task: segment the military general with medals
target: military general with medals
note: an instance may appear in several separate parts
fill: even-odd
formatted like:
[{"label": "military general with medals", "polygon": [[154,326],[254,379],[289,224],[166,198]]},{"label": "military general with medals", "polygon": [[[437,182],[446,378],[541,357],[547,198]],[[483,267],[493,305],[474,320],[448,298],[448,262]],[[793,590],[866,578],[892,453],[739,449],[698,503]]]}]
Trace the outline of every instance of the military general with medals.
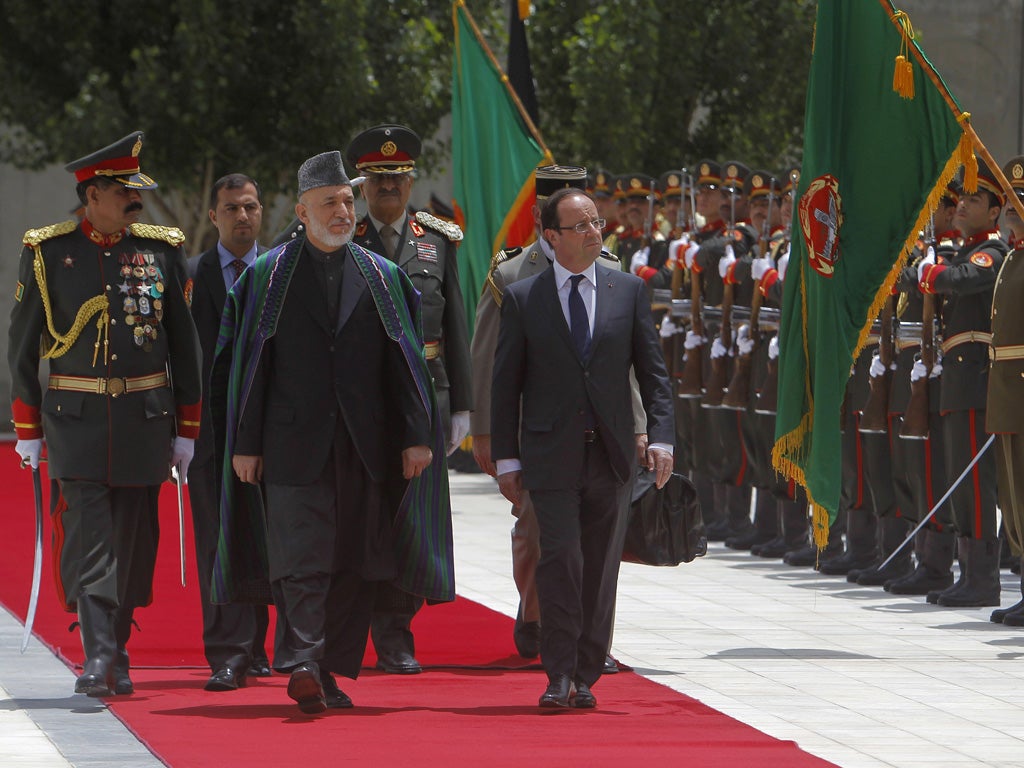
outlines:
[{"label": "military general with medals", "polygon": [[[201,421],[200,344],[188,308],[189,292],[181,229],[136,223],[143,208],[141,192],[158,186],[139,167],[144,134],[138,131],[65,167],[74,174],[85,215],[81,222],[71,221],[26,231],[10,325],[8,356],[12,380],[12,409],[18,440],[16,449],[24,462],[38,469],[45,437],[51,478],[59,481],[60,497],[53,511],[58,596],[67,611],[77,612],[85,661],[74,692],[95,696],[133,693],[126,647],[136,608],[150,604],[158,536],[157,502],[161,483],[168,479],[172,464],[185,476]],[[49,375],[43,390],[38,378],[41,358],[49,362]]]},{"label": "military general with medals", "polygon": [[[414,181],[415,163],[421,152],[420,137],[406,126],[389,124],[372,127],[355,136],[346,150],[347,160],[366,180],[361,191],[367,202],[368,212],[357,224],[353,242],[390,259],[406,272],[421,296],[425,354],[437,397],[449,453],[455,450],[468,434],[472,397],[469,336],[458,272],[456,250],[463,233],[458,226],[421,211],[410,217],[406,210]],[[378,668],[391,673],[414,674],[422,669],[415,658],[414,639],[409,624],[422,602],[391,588],[379,589],[371,631],[378,658]]]}]

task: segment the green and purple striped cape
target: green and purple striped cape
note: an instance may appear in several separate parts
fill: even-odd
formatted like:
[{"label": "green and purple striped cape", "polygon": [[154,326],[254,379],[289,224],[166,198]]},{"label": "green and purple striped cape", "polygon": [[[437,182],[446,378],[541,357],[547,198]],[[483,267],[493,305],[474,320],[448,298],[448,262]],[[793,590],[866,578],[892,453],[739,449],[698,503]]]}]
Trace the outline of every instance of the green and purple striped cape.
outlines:
[{"label": "green and purple striped cape", "polygon": [[[222,478],[220,500],[220,531],[211,588],[211,602],[270,602],[263,496],[257,486],[238,482],[231,465],[235,429],[249,393],[264,344],[273,335],[305,237],[299,237],[258,257],[230,290],[222,318],[210,394],[218,451],[222,458]],[[433,429],[433,462],[420,476],[409,481],[393,525],[398,573],[394,583],[403,590],[433,602],[453,601],[455,594],[451,512],[443,430]],[[432,424],[439,427],[441,423],[430,373],[425,362],[419,294],[403,271],[393,263],[353,243],[347,245],[349,254],[368,284],[383,325],[391,341],[400,345]]]}]

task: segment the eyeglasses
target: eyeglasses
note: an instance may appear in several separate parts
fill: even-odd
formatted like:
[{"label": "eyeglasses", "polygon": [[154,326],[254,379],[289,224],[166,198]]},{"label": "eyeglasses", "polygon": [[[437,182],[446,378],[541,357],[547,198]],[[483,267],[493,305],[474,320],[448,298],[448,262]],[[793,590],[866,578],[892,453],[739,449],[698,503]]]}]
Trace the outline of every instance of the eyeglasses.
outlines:
[{"label": "eyeglasses", "polygon": [[573,230],[579,234],[586,234],[589,228],[593,227],[599,230],[603,230],[607,223],[604,218],[598,218],[588,221],[580,222],[572,226],[557,226],[556,229],[561,230]]}]

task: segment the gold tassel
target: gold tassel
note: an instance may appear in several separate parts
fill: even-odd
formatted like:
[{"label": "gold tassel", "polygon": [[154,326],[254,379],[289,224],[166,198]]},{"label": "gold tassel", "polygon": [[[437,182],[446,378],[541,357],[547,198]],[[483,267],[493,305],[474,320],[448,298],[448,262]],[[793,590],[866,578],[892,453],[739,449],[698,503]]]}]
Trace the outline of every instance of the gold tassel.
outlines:
[{"label": "gold tassel", "polygon": [[[963,190],[969,194],[976,192],[978,188],[978,163],[974,152],[971,138],[966,131],[960,137],[958,148],[960,161],[964,168]],[[957,119],[961,125],[966,125],[970,119],[970,112],[962,112]]]},{"label": "gold tassel", "polygon": [[913,99],[915,95],[914,74],[909,51],[910,42],[916,38],[909,18],[905,12],[898,10],[891,20],[899,27],[901,39],[900,51],[895,59],[895,66],[893,76],[893,90],[906,99]]},{"label": "gold tassel", "polygon": [[814,542],[819,551],[824,550],[828,543],[829,537],[829,518],[827,510],[823,507],[817,504],[812,504],[812,530]]},{"label": "gold tassel", "polygon": [[522,21],[526,20],[530,15],[531,11],[531,4],[530,0],[518,0],[518,9],[519,19]]}]

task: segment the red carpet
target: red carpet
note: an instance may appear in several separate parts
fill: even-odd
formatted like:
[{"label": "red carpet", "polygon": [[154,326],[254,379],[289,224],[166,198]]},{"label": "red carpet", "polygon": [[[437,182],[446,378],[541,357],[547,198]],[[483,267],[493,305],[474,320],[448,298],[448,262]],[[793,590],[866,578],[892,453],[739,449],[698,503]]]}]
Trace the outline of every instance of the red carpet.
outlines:
[{"label": "red carpet", "polygon": [[[604,677],[595,688],[598,710],[543,713],[535,706],[546,680],[540,671],[508,671],[499,668],[526,664],[512,653],[510,619],[465,599],[426,609],[416,618],[417,656],[424,664],[442,667],[409,678],[367,672],[357,681],[338,681],[356,702],[356,709],[313,717],[301,715],[285,694],[286,676],[255,680],[238,692],[211,694],[201,690],[208,674],[201,650],[197,586],[191,547],[188,589],[180,588],[177,555],[177,525],[173,488],[167,484],[162,498],[161,521],[163,539],[157,570],[154,605],[136,613],[143,631],[134,634],[129,649],[134,664],[135,695],[107,700],[115,714],[166,763],[174,768],[247,766],[344,765],[369,762],[380,767],[400,765],[514,767],[565,765],[607,766],[656,765],[747,766],[797,768],[831,765],[798,749],[792,742],[777,740],[682,695],[630,673]],[[26,611],[31,572],[33,513],[29,471],[18,471],[11,444],[0,444],[0,484],[3,506],[4,556],[0,558],[0,602],[22,619]],[[52,560],[46,550],[43,585],[35,633],[66,660],[78,664],[83,657],[76,633],[66,632],[73,617],[58,606],[52,580]]]}]

